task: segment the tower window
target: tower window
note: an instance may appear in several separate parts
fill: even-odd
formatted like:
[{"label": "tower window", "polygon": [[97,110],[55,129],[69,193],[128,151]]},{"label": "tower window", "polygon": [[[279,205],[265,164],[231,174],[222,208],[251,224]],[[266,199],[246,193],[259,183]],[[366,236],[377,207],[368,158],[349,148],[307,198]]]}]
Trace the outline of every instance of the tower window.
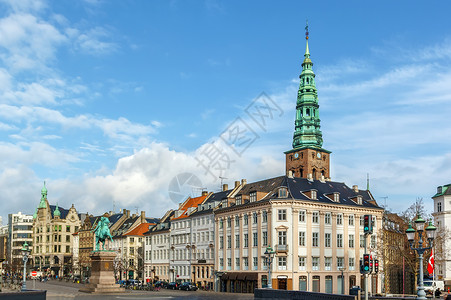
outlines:
[{"label": "tower window", "polygon": [[441,212],[442,210],[442,206],[441,202],[438,202],[437,205],[437,212]]},{"label": "tower window", "polygon": [[306,116],[310,116],[310,110],[308,107],[306,110]]}]

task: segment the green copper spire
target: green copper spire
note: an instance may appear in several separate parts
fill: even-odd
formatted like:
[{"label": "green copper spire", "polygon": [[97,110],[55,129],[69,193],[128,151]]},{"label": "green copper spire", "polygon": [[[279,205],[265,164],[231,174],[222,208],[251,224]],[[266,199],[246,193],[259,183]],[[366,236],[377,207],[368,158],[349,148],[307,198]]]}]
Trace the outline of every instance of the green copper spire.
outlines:
[{"label": "green copper spire", "polygon": [[35,213],[33,215],[33,219],[36,219],[37,217],[38,208],[36,208]]},{"label": "green copper spire", "polygon": [[58,202],[56,205],[56,207],[54,211],[54,217],[58,216],[59,218],[61,215],[61,213],[58,206]]},{"label": "green copper spire", "polygon": [[302,71],[300,77],[300,84],[298,92],[296,110],[295,131],[293,137],[293,149],[308,147],[321,148],[323,143],[322,134],[320,128],[319,109],[316,85],[315,82],[315,75],[312,69],[313,64],[310,58],[308,43],[309,34],[307,23],[306,30],[306,51],[304,56],[304,60],[302,64]]},{"label": "green copper spire", "polygon": [[45,186],[45,180],[44,182],[44,186],[41,190],[41,198],[40,203],[38,207],[39,208],[46,208],[46,204],[45,200],[47,199],[47,190]]}]

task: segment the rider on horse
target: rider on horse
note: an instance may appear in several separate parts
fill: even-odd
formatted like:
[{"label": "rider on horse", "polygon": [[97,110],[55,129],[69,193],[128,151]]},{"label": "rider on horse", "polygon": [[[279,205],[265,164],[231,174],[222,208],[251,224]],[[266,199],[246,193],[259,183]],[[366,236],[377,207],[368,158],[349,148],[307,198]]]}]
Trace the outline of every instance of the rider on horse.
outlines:
[{"label": "rider on horse", "polygon": [[108,224],[110,223],[109,219],[105,216],[102,216],[97,224],[96,228],[91,232],[95,232],[95,237],[96,251],[99,251],[101,241],[102,243],[102,250],[105,250],[105,241],[109,238],[111,239],[111,243],[113,241],[112,236],[110,232]]}]

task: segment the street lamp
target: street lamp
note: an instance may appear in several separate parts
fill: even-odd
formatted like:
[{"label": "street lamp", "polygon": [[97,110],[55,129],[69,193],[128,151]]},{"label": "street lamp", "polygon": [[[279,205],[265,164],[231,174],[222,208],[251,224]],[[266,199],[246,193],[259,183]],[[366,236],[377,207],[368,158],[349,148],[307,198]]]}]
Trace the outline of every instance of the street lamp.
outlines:
[{"label": "street lamp", "polygon": [[[423,300],[427,299],[426,294],[424,290],[423,279],[423,253],[427,250],[432,248],[433,242],[435,238],[435,232],[437,228],[432,225],[432,221],[430,221],[428,226],[425,230],[425,220],[418,215],[418,219],[414,221],[416,225],[416,231],[412,226],[411,222],[409,222],[409,226],[406,232],[407,237],[410,244],[411,249],[415,250],[419,256],[419,272],[418,277],[419,285],[417,293],[417,299],[421,299]],[[428,247],[423,247],[423,231],[426,230],[426,236],[428,240]],[[418,232],[418,238],[417,247],[415,247],[415,233]]]},{"label": "street lamp", "polygon": [[21,250],[21,253],[23,257],[24,268],[23,271],[23,282],[21,291],[26,291],[26,267],[28,259],[28,256],[30,251],[27,242],[24,242],[23,246]]},{"label": "street lamp", "polygon": [[347,269],[344,267],[340,267],[339,269],[341,272],[342,290],[342,294],[345,294],[345,288],[344,275],[344,271]]},{"label": "street lamp", "polygon": [[268,282],[267,287],[270,289],[272,289],[272,285],[271,270],[271,266],[275,253],[269,244],[264,254],[267,256],[266,261],[267,259],[268,269]]}]

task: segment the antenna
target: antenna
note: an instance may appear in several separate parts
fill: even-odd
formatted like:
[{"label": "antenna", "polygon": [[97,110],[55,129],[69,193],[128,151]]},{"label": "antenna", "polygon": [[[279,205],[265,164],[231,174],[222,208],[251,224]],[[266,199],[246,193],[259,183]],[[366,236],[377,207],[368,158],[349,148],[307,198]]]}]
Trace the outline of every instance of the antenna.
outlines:
[{"label": "antenna", "polygon": [[220,176],[219,175],[220,181],[220,192],[222,189],[223,185],[223,181],[224,179],[228,179],[228,178]]},{"label": "antenna", "polygon": [[384,199],[384,210],[386,210],[387,206],[386,202],[388,198],[388,196],[382,196],[384,197],[379,197]]},{"label": "antenna", "polygon": [[113,199],[113,214],[115,214],[115,202]]},{"label": "antenna", "polygon": [[203,191],[208,189],[205,187],[192,187],[192,193],[196,195],[201,194],[202,194]]},{"label": "antenna", "polygon": [[135,206],[136,214],[137,216],[138,214],[138,206]]},{"label": "antenna", "polygon": [[369,173],[367,173],[367,191],[369,191]]}]

